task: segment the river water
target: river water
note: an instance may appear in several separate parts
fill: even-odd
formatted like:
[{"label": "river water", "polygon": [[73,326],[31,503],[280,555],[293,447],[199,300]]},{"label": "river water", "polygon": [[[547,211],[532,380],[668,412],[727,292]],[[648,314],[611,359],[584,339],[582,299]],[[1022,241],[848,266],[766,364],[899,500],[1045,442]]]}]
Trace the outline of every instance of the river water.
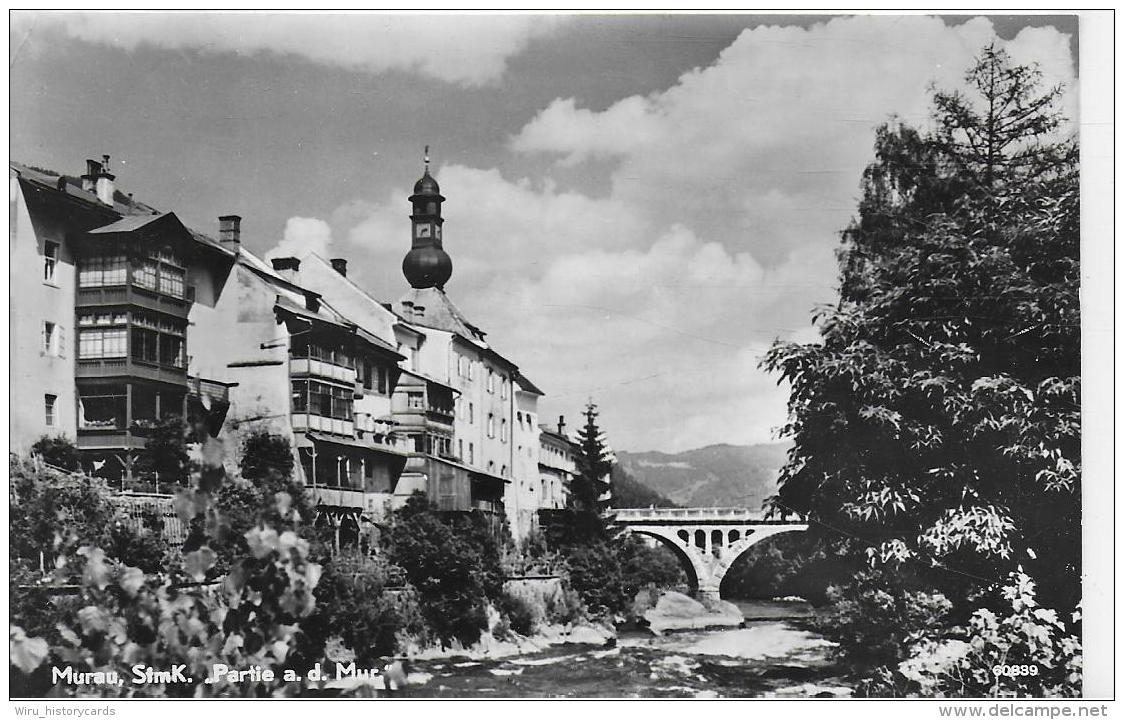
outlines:
[{"label": "river water", "polygon": [[747,619],[745,628],[700,632],[673,633],[659,638],[641,631],[621,633],[615,647],[603,649],[560,647],[534,654],[489,661],[436,660],[414,663],[411,674],[411,686],[405,694],[415,697],[501,698],[524,697],[632,697],[661,698],[708,697],[832,697],[850,694],[839,667],[830,660],[830,644],[806,626],[811,609],[801,602],[737,602]]}]

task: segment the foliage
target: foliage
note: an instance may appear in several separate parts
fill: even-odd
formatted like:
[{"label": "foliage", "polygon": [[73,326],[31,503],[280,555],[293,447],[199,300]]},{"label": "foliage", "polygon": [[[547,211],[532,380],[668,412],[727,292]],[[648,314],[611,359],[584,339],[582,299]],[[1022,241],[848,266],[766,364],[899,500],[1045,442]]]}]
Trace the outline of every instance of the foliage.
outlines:
[{"label": "foliage", "polygon": [[596,404],[589,402],[584,411],[585,423],[578,433],[578,450],[576,454],[577,475],[572,479],[569,500],[571,508],[577,511],[597,515],[603,510],[606,504],[601,498],[609,489],[609,479],[613,464],[604,436],[597,423],[598,413]]},{"label": "foliage", "polygon": [[[57,588],[77,583],[77,613],[63,615],[56,629],[60,640],[49,643],[47,656],[37,652],[42,646],[22,630],[22,618],[15,614],[10,635],[20,646],[12,658],[23,664],[13,671],[30,691],[44,691],[42,673],[47,664],[70,665],[77,671],[114,672],[131,679],[130,666],[141,663],[163,670],[182,663],[193,684],[164,683],[80,686],[58,685],[53,692],[116,695],[275,695],[300,691],[301,684],[284,678],[281,671],[287,667],[308,664],[295,655],[300,621],[312,613],[321,567],[308,560],[308,543],[291,530],[280,532],[261,524],[245,534],[249,553],[237,560],[219,585],[200,585],[215,562],[215,552],[205,545],[187,553],[164,575],[151,576],[109,556],[68,525],[59,527],[53,540],[57,558],[49,582]],[[209,441],[204,450],[208,459],[193,488],[179,493],[176,509],[184,519],[201,516],[209,531],[226,525],[226,519],[212,499],[225,480],[218,441]],[[259,682],[232,683],[221,677],[209,685],[203,682],[216,662],[240,669],[256,665],[276,671],[276,678]],[[276,499],[278,514],[285,516],[290,501],[283,495]]]},{"label": "foliage", "polygon": [[737,598],[768,598],[798,596],[817,606],[828,603],[828,588],[833,585],[842,585],[852,580],[857,572],[866,566],[865,558],[857,558],[842,551],[819,526],[812,526],[804,533],[790,533],[756,544],[740,556],[729,569],[722,584],[722,595]]},{"label": "foliage", "polygon": [[580,597],[591,616],[612,618],[623,613],[629,605],[631,598],[626,587],[618,555],[612,544],[603,542],[593,544],[577,545],[568,549],[565,555],[565,567],[569,584]]},{"label": "foliage", "polygon": [[662,545],[651,547],[634,535],[628,535],[612,546],[619,563],[624,591],[629,599],[634,597],[639,590],[646,587],[671,588],[687,584],[687,577],[679,560],[672,551]]},{"label": "foliage", "polygon": [[165,546],[157,522],[149,522],[138,528],[112,500],[113,493],[103,479],[77,474],[63,473],[30,461],[14,459],[10,463],[10,554],[12,565],[32,569],[44,562],[50,564],[59,550],[57,537],[60,531],[69,532],[101,547],[112,557],[129,560],[151,573],[162,567]]},{"label": "foliage", "polygon": [[497,609],[507,621],[509,629],[520,635],[527,636],[532,634],[536,626],[536,613],[534,607],[525,599],[512,593],[504,592],[499,597],[497,603]]},{"label": "foliage", "polygon": [[1060,90],[1038,91],[1036,70],[1011,65],[1003,51],[989,46],[966,77],[980,98],[934,93],[935,131],[926,134],[896,123],[879,129],[873,162],[864,173],[859,216],[842,235],[840,303],[819,313],[820,344],[776,343],[763,363],[791,384],[790,419],[783,432],[795,440],[773,510],[803,512],[859,541],[841,541],[847,552],[892,565],[917,561],[929,566],[956,568],[936,580],[950,599],[967,594],[984,578],[1001,577],[1020,563],[1037,577],[1051,579],[1042,589],[1053,604],[1072,608],[1079,595],[1080,499],[1078,181],[1076,140],[1056,138],[1063,122],[1054,109]]},{"label": "foliage", "polygon": [[65,436],[52,437],[44,435],[31,446],[31,453],[40,457],[47,463],[55,467],[71,471],[76,471],[80,469],[80,453],[77,447]]},{"label": "foliage", "polygon": [[818,313],[821,343],[776,343],[762,363],[790,383],[789,420],[783,433],[795,439],[772,510],[806,513],[838,535],[837,551],[880,568],[879,583],[915,573],[923,588],[893,584],[873,591],[854,584],[844,595],[841,626],[835,631],[848,654],[867,653],[869,662],[897,660],[895,645],[923,631],[936,643],[975,608],[973,597],[1019,566],[1045,581],[1040,591],[1050,606],[1074,608],[1080,594],[1080,514],[1079,193],[1076,138],[1062,137],[1063,121],[1055,108],[1061,89],[1040,90],[1037,69],[1012,65],[1002,49],[986,47],[966,76],[975,96],[934,92],[934,131],[924,133],[895,122],[878,130],[874,162],[865,170],[858,218],[843,233],[839,303]]},{"label": "foliage", "polygon": [[138,458],[137,469],[142,475],[152,476],[169,485],[187,486],[192,468],[192,463],[187,450],[188,427],[183,418],[175,415],[169,415],[160,420],[148,423],[143,427],[146,435],[145,447]]},{"label": "foliage", "polygon": [[[327,551],[323,538],[312,525],[315,514],[313,499],[302,483],[292,477],[293,463],[289,442],[286,438],[260,431],[248,436],[244,443],[241,465],[243,474],[242,478],[227,479],[215,493],[215,501],[223,510],[225,521],[221,527],[208,529],[200,516],[193,522],[184,548],[188,551],[196,549],[205,543],[218,555],[213,572],[215,576],[226,570],[235,560],[249,552],[245,533],[263,522],[280,531],[293,530],[311,543],[310,551],[317,562],[326,561]],[[283,507],[275,501],[280,494],[289,499]]]},{"label": "foliage", "polygon": [[286,437],[263,430],[256,430],[248,435],[243,442],[240,467],[242,478],[254,482],[276,478],[289,478],[293,477],[294,461],[291,445]]},{"label": "foliage", "polygon": [[826,638],[838,644],[836,651],[853,671],[860,675],[874,668],[897,663],[905,658],[911,645],[943,625],[952,607],[950,601],[942,594],[924,586],[918,579],[880,567],[860,571],[848,585],[830,587],[829,596],[833,603],[831,612],[816,619],[816,627]]},{"label": "foliage", "polygon": [[613,465],[611,472],[611,481],[612,495],[609,502],[609,506],[615,508],[672,507],[680,506],[638,481],[620,465]]},{"label": "foliage", "polygon": [[427,626],[442,643],[451,643],[454,639],[466,646],[476,642],[487,625],[487,599],[499,597],[502,590],[502,569],[500,562],[499,544],[482,513],[474,512],[465,517],[444,517],[431,508],[423,495],[415,493],[401,510],[396,512],[385,540],[390,559],[404,570],[408,581],[418,592]]},{"label": "foliage", "polygon": [[892,671],[884,667],[875,679],[863,688],[866,694],[936,697],[1080,697],[1082,667],[1080,638],[1070,633],[1055,611],[1037,606],[1034,582],[1020,570],[1012,573],[1001,591],[1004,617],[987,608],[977,610],[960,636],[939,640],[925,637],[910,647],[908,656]]},{"label": "foliage", "polygon": [[400,633],[406,633],[413,637],[424,637],[425,626],[413,588],[387,590],[388,586],[394,585],[400,570],[394,567],[382,556],[362,554],[354,550],[337,553],[327,565],[315,591],[318,610],[300,626],[305,633],[315,633],[320,637],[338,636],[352,649],[358,662],[371,665],[379,658],[394,654],[399,648]]}]

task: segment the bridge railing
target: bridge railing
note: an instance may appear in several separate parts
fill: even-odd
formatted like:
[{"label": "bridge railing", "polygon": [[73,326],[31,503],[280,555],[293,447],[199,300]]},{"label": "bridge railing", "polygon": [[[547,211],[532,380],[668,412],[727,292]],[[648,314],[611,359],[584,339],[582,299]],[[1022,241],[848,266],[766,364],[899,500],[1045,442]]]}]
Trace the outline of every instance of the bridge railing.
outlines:
[{"label": "bridge railing", "polygon": [[699,520],[712,519],[748,519],[759,520],[764,519],[764,512],[755,512],[743,507],[717,507],[713,508],[630,508],[614,509],[617,521],[657,519],[695,519]]}]

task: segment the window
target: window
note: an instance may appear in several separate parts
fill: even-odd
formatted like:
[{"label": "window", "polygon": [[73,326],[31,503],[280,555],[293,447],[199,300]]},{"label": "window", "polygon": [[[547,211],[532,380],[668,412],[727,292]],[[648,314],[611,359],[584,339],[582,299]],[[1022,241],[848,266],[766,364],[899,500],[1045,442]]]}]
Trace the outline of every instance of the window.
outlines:
[{"label": "window", "polygon": [[293,392],[293,411],[299,413],[306,413],[323,417],[345,420],[353,420],[353,395],[350,389],[308,380],[293,380],[292,384]]},{"label": "window", "polygon": [[419,392],[411,392],[407,394],[407,406],[411,409],[422,409],[424,405],[423,398],[423,394]]},{"label": "window", "polygon": [[52,427],[55,425],[56,414],[55,410],[56,406],[57,396],[50,394],[45,394],[45,421],[47,426]]},{"label": "window", "polygon": [[51,241],[45,241],[43,252],[44,263],[43,268],[43,278],[44,282],[54,283],[55,273],[58,257],[59,243]]},{"label": "window", "polygon": [[463,439],[458,439],[458,457],[463,459],[464,455],[464,443]]},{"label": "window", "polygon": [[79,334],[79,359],[114,358],[126,356],[126,329],[92,330],[82,330]]},{"label": "window", "polygon": [[471,402],[469,402],[468,407],[468,419],[470,424],[474,424],[475,419],[474,404]]},{"label": "window", "polygon": [[474,464],[474,445],[471,441],[469,444],[469,453],[468,460],[469,464]]},{"label": "window", "polygon": [[84,287],[94,287],[124,285],[126,281],[126,258],[122,255],[94,257],[83,258],[79,266],[79,286]]},{"label": "window", "polygon": [[157,287],[158,264],[154,261],[146,260],[141,262],[138,266],[134,268],[133,276],[133,280],[136,285],[155,291]]},{"label": "window", "polygon": [[372,390],[372,378],[373,370],[372,363],[368,360],[363,360],[361,367],[361,379],[363,387],[368,390]]},{"label": "window", "polygon": [[185,274],[183,269],[175,268],[163,264],[160,269],[159,288],[160,293],[181,299],[184,297],[184,280]]},{"label": "window", "polygon": [[507,399],[508,393],[508,382],[506,377],[501,376],[500,381],[500,385],[501,399]]},{"label": "window", "polygon": [[493,414],[489,413],[488,417],[487,426],[487,434],[489,438],[495,437],[495,419]]},{"label": "window", "polygon": [[43,345],[42,350],[44,354],[53,355],[55,352],[55,324],[48,321],[44,321],[43,326]]},{"label": "window", "polygon": [[508,424],[506,418],[501,420],[501,442],[507,443],[508,439]]},{"label": "window", "polygon": [[487,391],[490,393],[494,393],[495,389],[495,376],[492,370],[489,368],[488,372],[487,381]]},{"label": "window", "polygon": [[376,367],[377,377],[377,390],[379,394],[386,395],[389,391],[389,370],[385,367],[380,365]]}]

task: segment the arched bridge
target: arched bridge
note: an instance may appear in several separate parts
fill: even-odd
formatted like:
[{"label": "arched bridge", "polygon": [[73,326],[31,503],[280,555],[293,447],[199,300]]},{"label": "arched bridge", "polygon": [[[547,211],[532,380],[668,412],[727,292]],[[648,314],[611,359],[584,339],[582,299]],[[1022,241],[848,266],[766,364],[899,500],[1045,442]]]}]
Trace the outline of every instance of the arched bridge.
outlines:
[{"label": "arched bridge", "polygon": [[726,573],[735,560],[753,545],[780,533],[808,530],[807,522],[786,520],[770,520],[745,508],[648,508],[644,509],[615,509],[614,523],[629,532],[655,538],[675,552],[686,570],[693,589],[704,598],[718,599],[720,585]]}]

